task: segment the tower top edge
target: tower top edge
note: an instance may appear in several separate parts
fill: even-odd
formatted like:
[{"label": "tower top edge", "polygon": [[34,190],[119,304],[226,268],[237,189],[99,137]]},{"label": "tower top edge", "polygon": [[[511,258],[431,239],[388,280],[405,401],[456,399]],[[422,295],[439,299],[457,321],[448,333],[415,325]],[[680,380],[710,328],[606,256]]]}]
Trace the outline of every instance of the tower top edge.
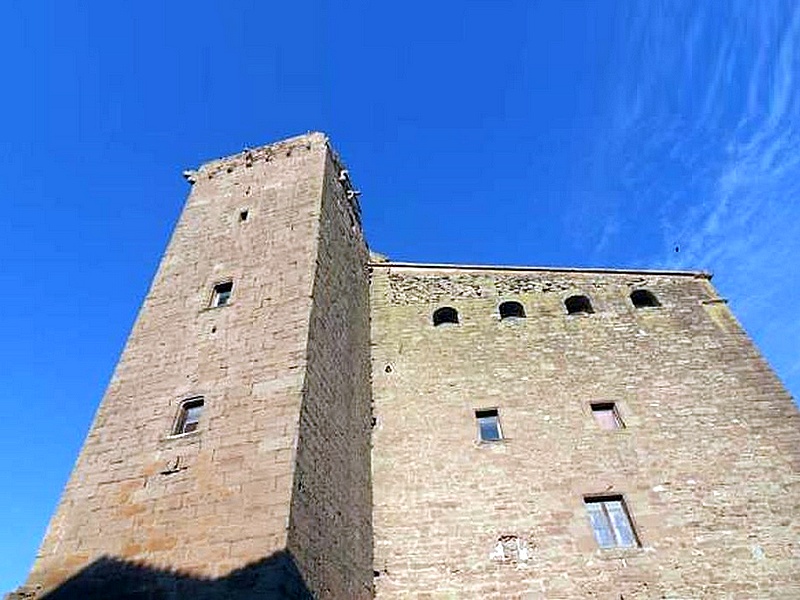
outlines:
[{"label": "tower top edge", "polygon": [[192,184],[198,174],[212,175],[222,170],[241,165],[249,166],[258,161],[269,161],[280,156],[289,156],[296,151],[307,151],[329,147],[329,138],[324,132],[313,131],[254,147],[245,146],[241,152],[210,160],[203,163],[195,169],[188,169],[183,172],[184,177]]}]

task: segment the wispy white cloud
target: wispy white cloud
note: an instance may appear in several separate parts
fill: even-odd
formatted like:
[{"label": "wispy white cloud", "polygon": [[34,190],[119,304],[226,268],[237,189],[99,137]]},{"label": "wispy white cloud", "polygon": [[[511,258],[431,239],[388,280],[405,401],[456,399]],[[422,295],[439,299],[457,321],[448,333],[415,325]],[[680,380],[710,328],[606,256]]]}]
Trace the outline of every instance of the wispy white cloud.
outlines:
[{"label": "wispy white cloud", "polygon": [[716,274],[718,287],[731,298],[734,309],[797,394],[800,390],[800,360],[794,347],[800,337],[800,315],[780,311],[780,322],[774,318],[786,299],[800,296],[800,74],[800,3],[714,3],[671,4],[669,13],[659,4],[648,5],[642,14],[629,15],[624,63],[615,72],[608,130],[600,133],[595,159],[606,163],[606,176],[616,177],[621,193],[600,206],[609,219],[593,228],[590,242],[599,260],[626,246],[625,237],[635,230],[649,230],[660,236],[661,244],[633,261],[648,266],[709,269]]}]

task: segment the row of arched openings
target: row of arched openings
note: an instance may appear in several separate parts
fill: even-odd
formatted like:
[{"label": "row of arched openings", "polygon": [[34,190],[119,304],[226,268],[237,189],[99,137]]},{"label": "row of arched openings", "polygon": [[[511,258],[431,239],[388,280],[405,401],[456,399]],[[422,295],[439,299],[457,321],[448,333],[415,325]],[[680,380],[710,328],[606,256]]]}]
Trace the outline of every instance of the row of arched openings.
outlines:
[{"label": "row of arched openings", "polygon": [[[590,298],[585,295],[574,295],[565,299],[564,303],[567,313],[571,315],[582,314],[593,314],[594,310]],[[643,289],[636,289],[630,295],[630,299],[635,308],[659,307],[660,303],[651,291]],[[455,308],[447,306],[436,309],[432,315],[434,327],[445,324],[459,324],[459,314]],[[507,301],[500,304],[498,309],[501,320],[525,318],[526,314],[523,305],[516,301]]]}]

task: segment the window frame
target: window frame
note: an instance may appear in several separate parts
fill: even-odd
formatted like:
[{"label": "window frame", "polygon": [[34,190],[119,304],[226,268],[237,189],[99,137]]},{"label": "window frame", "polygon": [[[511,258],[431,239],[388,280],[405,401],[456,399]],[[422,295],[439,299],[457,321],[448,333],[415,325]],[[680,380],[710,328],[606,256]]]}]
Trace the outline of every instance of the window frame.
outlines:
[{"label": "window frame", "polygon": [[[209,308],[222,308],[231,304],[233,289],[234,286],[232,278],[213,283],[211,296],[209,304]],[[225,286],[229,286],[229,289],[220,291],[220,289]],[[224,297],[224,302],[220,303],[219,300]]]},{"label": "window frame", "polygon": [[[179,404],[178,411],[173,423],[171,437],[176,437],[189,435],[199,433],[200,429],[200,422],[202,418],[205,406],[205,396],[195,396],[182,400]],[[189,422],[190,411],[196,408],[201,408],[195,420]],[[191,423],[195,426],[187,432],[186,426]]]},{"label": "window frame", "polygon": [[[618,403],[613,401],[594,401],[589,403],[589,408],[592,417],[598,427],[604,431],[617,431],[626,429],[627,427],[625,422],[621,416]],[[615,427],[604,427],[604,422],[597,414],[603,412],[610,412]]]},{"label": "window frame", "polygon": [[[623,494],[601,494],[584,496],[583,501],[584,507],[595,542],[600,550],[633,550],[641,548],[641,541],[634,521]],[[609,534],[613,540],[613,544],[605,544],[603,538]],[[612,512],[609,507],[614,504]],[[597,522],[602,519],[602,523]],[[626,527],[628,531],[623,531]],[[626,543],[628,539],[631,543]]]},{"label": "window frame", "polygon": [[[479,443],[484,443],[489,444],[501,442],[505,439],[502,426],[499,415],[499,407],[486,407],[484,408],[476,408],[473,412],[477,429],[477,439]],[[483,433],[482,420],[494,418],[494,426],[497,433],[497,437],[491,438],[484,438]]]}]

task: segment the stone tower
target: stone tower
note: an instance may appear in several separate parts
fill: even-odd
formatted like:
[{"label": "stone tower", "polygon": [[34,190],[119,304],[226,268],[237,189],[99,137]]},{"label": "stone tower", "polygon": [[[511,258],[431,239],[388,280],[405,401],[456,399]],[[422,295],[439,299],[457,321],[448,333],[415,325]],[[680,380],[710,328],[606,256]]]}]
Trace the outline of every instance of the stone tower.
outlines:
[{"label": "stone tower", "polygon": [[371,528],[369,335],[367,257],[356,196],[347,175],[324,135],[313,133],[209,163],[186,175],[192,185],[191,193],[145,300],[39,552],[23,593],[50,598],[100,599],[123,598],[370,598],[373,586]]}]

